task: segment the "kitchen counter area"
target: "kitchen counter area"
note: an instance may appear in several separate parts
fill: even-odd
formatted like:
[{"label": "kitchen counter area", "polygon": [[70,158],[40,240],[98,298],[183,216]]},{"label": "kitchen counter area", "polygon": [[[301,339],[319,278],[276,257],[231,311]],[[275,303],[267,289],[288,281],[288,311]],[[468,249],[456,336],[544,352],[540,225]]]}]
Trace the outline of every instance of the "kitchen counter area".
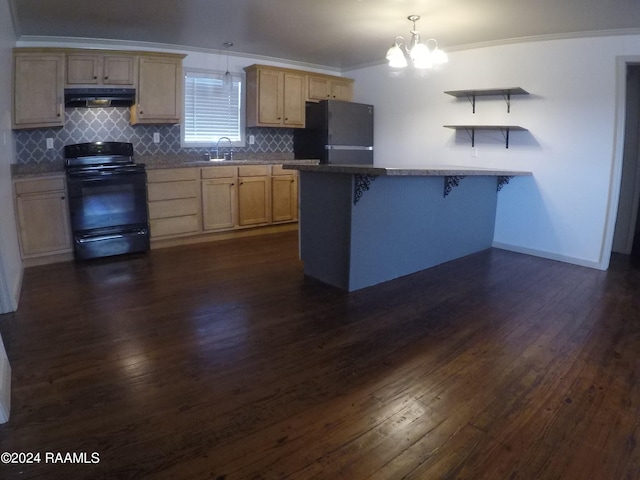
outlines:
[{"label": "kitchen counter area", "polygon": [[300,194],[300,245],[305,275],[347,291],[354,291],[415,272],[492,247],[498,193],[513,177],[530,176],[531,172],[459,166],[438,166],[419,168],[394,168],[357,165],[298,165],[287,163],[283,169],[299,170]]},{"label": "kitchen counter area", "polygon": [[[239,158],[232,160],[206,160],[203,155],[191,154],[160,154],[135,156],[135,162],[144,164],[148,170],[156,169],[177,168],[223,166],[262,165],[279,165],[285,163],[295,165],[310,165],[317,164],[318,160],[292,160],[290,154],[273,153],[252,157]],[[60,174],[65,173],[64,160],[57,161],[47,161],[39,163],[11,164],[12,179],[36,177]]]},{"label": "kitchen counter area", "polygon": [[[135,163],[146,165],[146,191],[140,203],[147,205],[151,249],[162,247],[272,233],[297,229],[298,211],[298,185],[296,172],[283,170],[281,166],[285,162],[299,166],[317,164],[317,160],[293,160],[290,153],[275,152],[230,160],[210,161],[197,154],[134,155]],[[12,165],[12,173],[16,213],[22,260],[28,266],[72,259],[73,244],[70,229],[69,182],[65,172],[64,160]]]}]

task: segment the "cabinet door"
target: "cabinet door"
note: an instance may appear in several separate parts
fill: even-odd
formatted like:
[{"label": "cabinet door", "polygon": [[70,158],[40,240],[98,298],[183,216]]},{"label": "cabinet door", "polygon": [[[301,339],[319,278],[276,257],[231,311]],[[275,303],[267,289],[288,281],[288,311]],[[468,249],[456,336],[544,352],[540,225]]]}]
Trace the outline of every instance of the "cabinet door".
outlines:
[{"label": "cabinet door", "polygon": [[64,125],[64,110],[63,105],[64,83],[64,54],[29,54],[25,53],[15,55],[14,79],[13,128],[55,127]]},{"label": "cabinet door", "polygon": [[23,256],[27,256],[56,253],[71,250],[71,245],[68,216],[68,207],[64,192],[52,192],[42,194],[26,195],[17,197],[17,212],[20,231],[20,242]]},{"label": "cabinet door", "polygon": [[203,224],[204,230],[211,230],[230,229],[235,227],[237,218],[236,209],[237,200],[236,197],[236,179],[232,178],[222,178],[218,179],[206,180],[202,182]]},{"label": "cabinet door", "polygon": [[340,81],[342,80],[331,80],[331,98],[336,100],[351,101],[353,100],[353,82],[350,80]]},{"label": "cabinet door", "polygon": [[307,96],[308,100],[313,101],[318,101],[327,99],[331,98],[331,91],[330,82],[328,78],[324,77],[308,76],[308,80],[307,89],[308,87]]},{"label": "cabinet door", "polygon": [[257,98],[258,106],[258,123],[262,125],[273,125],[277,126],[282,124],[282,107],[283,103],[282,98],[283,90],[282,81],[282,73],[274,70],[258,70],[258,94]]},{"label": "cabinet door", "polygon": [[245,177],[239,178],[238,195],[238,222],[240,226],[244,226],[265,223],[269,222],[269,177]]},{"label": "cabinet door", "polygon": [[297,183],[296,174],[290,175],[280,175],[272,177],[272,221],[277,222],[294,221],[297,217]]},{"label": "cabinet door", "polygon": [[68,54],[66,58],[66,82],[68,85],[91,84],[99,84],[101,72],[101,58],[99,55],[77,54]]},{"label": "cabinet door", "polygon": [[103,60],[103,75],[102,80],[104,84],[127,86],[135,86],[134,65],[134,56],[106,55]]},{"label": "cabinet door", "polygon": [[288,127],[304,127],[305,121],[305,103],[304,76],[290,73],[284,73],[284,89],[283,98],[284,104],[283,108],[284,112],[283,124]]},{"label": "cabinet door", "polygon": [[141,57],[139,61],[139,81],[137,91],[137,103],[132,109],[131,124],[147,123],[179,123],[181,116],[182,89],[181,60],[161,57]]}]

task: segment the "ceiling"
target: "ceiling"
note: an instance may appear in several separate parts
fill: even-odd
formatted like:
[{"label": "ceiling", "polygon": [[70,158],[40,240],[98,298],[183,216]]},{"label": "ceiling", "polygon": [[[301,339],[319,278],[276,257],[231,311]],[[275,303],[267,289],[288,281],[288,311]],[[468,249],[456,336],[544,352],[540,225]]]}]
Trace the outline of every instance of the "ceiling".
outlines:
[{"label": "ceiling", "polygon": [[10,0],[17,34],[23,40],[58,37],[64,40],[92,38],[123,41],[130,45],[145,42],[199,49],[224,50],[223,43],[229,41],[235,43],[230,52],[283,59],[344,70],[381,61],[396,35],[408,37],[412,24],[406,19],[409,14],[422,15],[416,26],[423,39],[434,38],[445,51],[482,44],[501,43],[541,36],[557,36],[608,33],[640,33],[640,1],[636,0],[247,0],[48,0]]}]

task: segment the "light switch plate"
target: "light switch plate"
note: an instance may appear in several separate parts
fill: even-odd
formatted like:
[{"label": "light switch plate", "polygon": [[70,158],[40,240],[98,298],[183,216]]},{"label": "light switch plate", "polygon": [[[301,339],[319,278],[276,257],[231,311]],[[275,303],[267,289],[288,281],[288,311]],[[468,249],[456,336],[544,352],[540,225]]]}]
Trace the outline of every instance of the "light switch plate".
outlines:
[{"label": "light switch plate", "polygon": [[46,148],[49,149],[53,149],[54,147],[54,142],[53,138],[46,138]]},{"label": "light switch plate", "polygon": [[155,132],[154,134],[153,132],[153,142],[156,143],[160,143],[160,136],[159,132]]}]

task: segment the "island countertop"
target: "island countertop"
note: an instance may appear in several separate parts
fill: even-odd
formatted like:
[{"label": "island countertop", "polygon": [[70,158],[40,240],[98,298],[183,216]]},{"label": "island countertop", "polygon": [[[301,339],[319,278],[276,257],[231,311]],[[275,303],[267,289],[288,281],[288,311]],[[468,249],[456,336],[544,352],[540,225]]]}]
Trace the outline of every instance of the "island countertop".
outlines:
[{"label": "island countertop", "polygon": [[282,168],[287,169],[312,172],[341,173],[359,175],[388,176],[529,176],[533,174],[529,171],[511,170],[479,167],[459,166],[432,166],[419,168],[417,167],[389,167],[362,165],[293,164],[285,162]]}]

